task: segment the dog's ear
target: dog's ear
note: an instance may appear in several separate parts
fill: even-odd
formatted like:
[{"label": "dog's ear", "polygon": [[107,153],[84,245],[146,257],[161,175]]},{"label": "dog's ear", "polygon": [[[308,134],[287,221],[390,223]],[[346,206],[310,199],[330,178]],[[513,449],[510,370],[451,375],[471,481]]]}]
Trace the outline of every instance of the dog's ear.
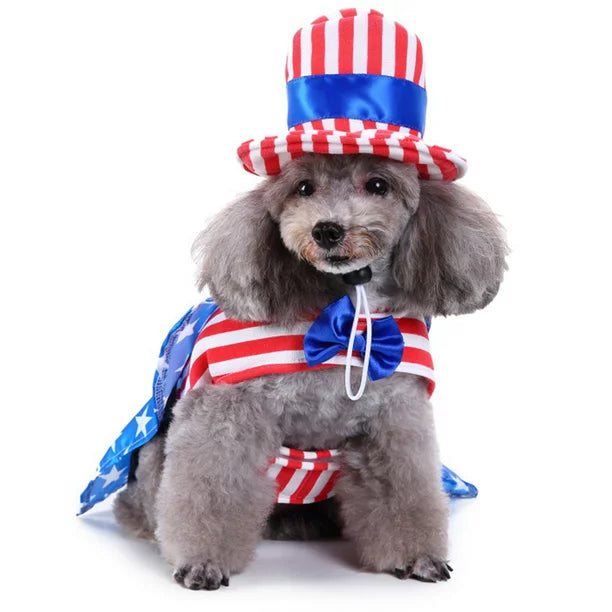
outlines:
[{"label": "dog's ear", "polygon": [[392,274],[398,289],[394,307],[414,308],[426,315],[445,315],[471,312],[487,305],[496,295],[506,267],[505,260],[507,249],[504,230],[494,214],[485,202],[458,184],[433,181],[421,181],[421,191],[417,210],[410,219],[396,248],[393,261]]},{"label": "dog's ear", "polygon": [[230,317],[241,320],[278,321],[289,321],[304,313],[319,307],[321,302],[327,303],[324,296],[325,288],[321,277],[308,263],[301,261],[286,248],[281,238],[278,224],[269,212],[277,204],[271,201],[269,185],[263,184],[221,211],[200,234],[195,240],[192,251],[198,266],[198,286],[200,290],[207,284],[213,298]]}]

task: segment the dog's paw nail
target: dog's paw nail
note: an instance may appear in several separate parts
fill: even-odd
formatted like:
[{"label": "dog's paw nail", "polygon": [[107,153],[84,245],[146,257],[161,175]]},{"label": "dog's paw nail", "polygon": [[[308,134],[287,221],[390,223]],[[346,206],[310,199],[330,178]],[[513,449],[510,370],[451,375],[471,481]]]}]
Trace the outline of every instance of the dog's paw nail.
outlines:
[{"label": "dog's paw nail", "polygon": [[407,565],[405,569],[396,568],[393,574],[399,578],[411,578],[423,582],[431,582],[446,581],[450,579],[450,571],[453,571],[449,564],[444,561],[425,555],[421,555],[415,559],[413,563]]},{"label": "dog's paw nail", "polygon": [[188,565],[177,568],[174,573],[174,577],[177,582],[192,590],[216,590],[222,586],[229,586],[229,577],[222,573],[218,565],[210,561],[190,566]]}]

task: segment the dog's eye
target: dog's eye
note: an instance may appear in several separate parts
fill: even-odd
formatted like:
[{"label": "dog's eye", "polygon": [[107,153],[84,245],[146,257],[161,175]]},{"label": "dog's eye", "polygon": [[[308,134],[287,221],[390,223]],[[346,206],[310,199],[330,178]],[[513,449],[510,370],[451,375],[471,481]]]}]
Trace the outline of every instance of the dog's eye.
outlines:
[{"label": "dog's eye", "polygon": [[382,196],[386,194],[389,188],[387,181],[379,177],[374,177],[366,181],[365,188],[369,193]]},{"label": "dog's eye", "polygon": [[310,196],[314,193],[315,189],[314,184],[309,180],[302,180],[298,185],[297,189],[297,193],[301,196],[306,197]]}]

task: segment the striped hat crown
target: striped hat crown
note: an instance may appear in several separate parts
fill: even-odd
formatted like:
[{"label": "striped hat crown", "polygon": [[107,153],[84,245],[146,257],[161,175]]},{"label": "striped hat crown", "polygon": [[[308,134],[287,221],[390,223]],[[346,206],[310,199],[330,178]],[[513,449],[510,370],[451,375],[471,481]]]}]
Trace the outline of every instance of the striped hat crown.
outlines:
[{"label": "striped hat crown", "polygon": [[422,142],[427,102],[422,44],[417,36],[375,10],[363,11],[344,9],[333,15],[323,16],[297,31],[293,38],[285,68],[288,102],[288,134],[246,141],[238,149],[238,156],[246,170],[260,176],[278,175],[288,162],[307,153],[328,154],[373,154],[416,166],[421,179],[452,181],[462,176],[467,168],[465,160],[449,149]]},{"label": "striped hat crown", "polygon": [[425,78],[422,43],[417,36],[408,32],[404,26],[385,17],[378,10],[360,11],[353,9],[344,9],[334,16],[322,16],[295,33],[287,58],[285,71],[289,106],[288,119],[289,129],[322,129],[352,132],[368,129],[379,129],[406,132],[420,138],[424,131],[426,103]]}]

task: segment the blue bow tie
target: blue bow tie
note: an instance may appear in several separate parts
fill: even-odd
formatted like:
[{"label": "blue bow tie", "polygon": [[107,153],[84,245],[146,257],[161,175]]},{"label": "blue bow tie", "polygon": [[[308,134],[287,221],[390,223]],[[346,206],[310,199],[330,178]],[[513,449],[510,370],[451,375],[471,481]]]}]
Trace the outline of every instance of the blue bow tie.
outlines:
[{"label": "blue bow tie", "polygon": [[[355,312],[352,302],[348,296],[344,296],[324,309],[313,323],[305,335],[304,342],[304,351],[307,363],[311,367],[327,361],[341,351],[347,349]],[[391,316],[372,320],[372,339],[370,359],[368,374],[371,380],[377,380],[390,375],[396,370],[402,359],[404,344],[403,338],[395,319]],[[364,357],[366,342],[364,333],[355,336],[354,349]]]}]

